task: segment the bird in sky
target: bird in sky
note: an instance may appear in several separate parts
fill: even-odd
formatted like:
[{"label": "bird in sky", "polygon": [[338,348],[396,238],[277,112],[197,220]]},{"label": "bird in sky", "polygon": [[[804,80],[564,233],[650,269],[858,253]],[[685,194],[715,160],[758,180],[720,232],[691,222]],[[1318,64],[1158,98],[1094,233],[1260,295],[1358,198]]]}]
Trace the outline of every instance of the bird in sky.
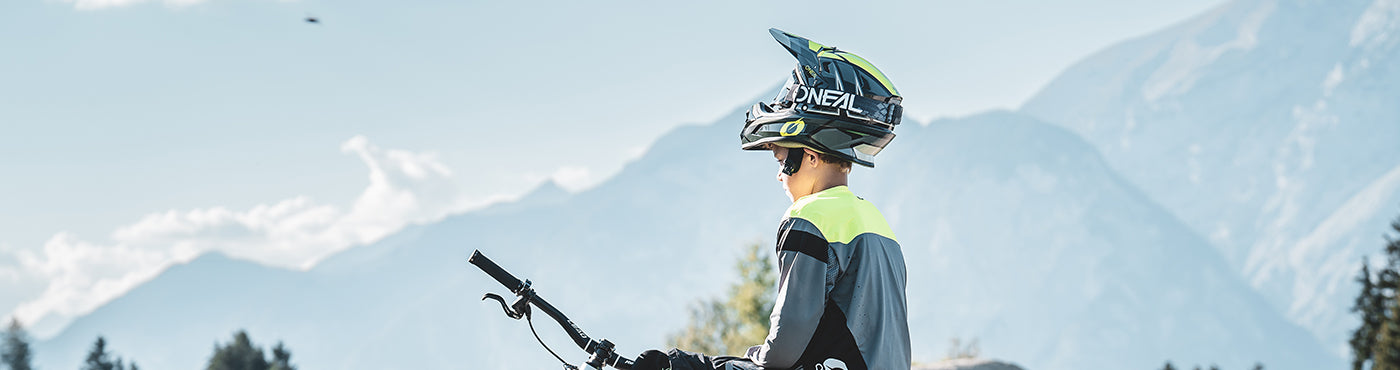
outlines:
[{"label": "bird in sky", "polygon": [[320,24],[320,22],[318,18],[314,16],[308,16],[305,18],[305,22],[313,24]]}]

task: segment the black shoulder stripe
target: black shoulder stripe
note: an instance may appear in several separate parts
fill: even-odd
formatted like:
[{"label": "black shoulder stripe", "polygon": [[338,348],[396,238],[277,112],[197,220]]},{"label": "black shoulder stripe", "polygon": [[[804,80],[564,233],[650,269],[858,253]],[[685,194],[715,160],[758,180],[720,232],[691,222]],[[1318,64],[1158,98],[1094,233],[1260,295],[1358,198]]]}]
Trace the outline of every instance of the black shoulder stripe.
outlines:
[{"label": "black shoulder stripe", "polygon": [[779,239],[779,251],[792,251],[801,253],[812,257],[824,263],[828,262],[828,250],[829,245],[825,239],[811,233],[805,231],[793,229],[787,229]]}]

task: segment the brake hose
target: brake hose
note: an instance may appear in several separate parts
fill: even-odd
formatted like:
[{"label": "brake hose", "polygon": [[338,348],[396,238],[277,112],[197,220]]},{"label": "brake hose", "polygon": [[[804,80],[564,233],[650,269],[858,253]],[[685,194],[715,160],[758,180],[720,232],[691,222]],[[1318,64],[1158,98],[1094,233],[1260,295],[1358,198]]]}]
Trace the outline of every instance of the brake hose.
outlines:
[{"label": "brake hose", "polygon": [[550,348],[542,340],[533,326],[532,319],[532,316],[529,310],[525,312],[525,317],[532,333],[539,343],[552,355],[561,362],[566,369],[573,370],[577,370],[577,367],[570,364],[557,354]]}]

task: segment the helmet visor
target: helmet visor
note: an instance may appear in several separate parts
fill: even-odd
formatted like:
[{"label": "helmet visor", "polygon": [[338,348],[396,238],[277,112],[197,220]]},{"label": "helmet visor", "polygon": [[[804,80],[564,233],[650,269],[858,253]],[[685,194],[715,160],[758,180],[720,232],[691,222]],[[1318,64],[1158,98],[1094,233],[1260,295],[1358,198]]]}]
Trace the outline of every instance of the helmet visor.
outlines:
[{"label": "helmet visor", "polygon": [[796,80],[795,70],[794,73],[790,73],[788,77],[771,101],[771,104],[778,104],[784,101],[789,95]]},{"label": "helmet visor", "polygon": [[756,119],[766,116],[791,105],[790,98],[792,90],[801,82],[796,75],[796,69],[794,72],[790,73],[786,81],[781,85],[776,94],[770,101],[766,102],[761,101],[754,104],[746,114],[746,122],[751,122]]}]

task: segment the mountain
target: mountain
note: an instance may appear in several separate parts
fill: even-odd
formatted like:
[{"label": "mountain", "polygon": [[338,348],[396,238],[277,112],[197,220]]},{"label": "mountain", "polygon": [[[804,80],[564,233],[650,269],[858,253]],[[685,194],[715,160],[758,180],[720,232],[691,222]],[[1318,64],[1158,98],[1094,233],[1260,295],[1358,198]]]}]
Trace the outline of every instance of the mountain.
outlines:
[{"label": "mountain", "polygon": [[[42,352],[37,353],[36,363],[41,368],[77,368],[98,335],[106,336],[109,350],[148,369],[189,368],[202,367],[216,340],[227,342],[238,326],[230,326],[229,322],[244,325],[254,333],[273,330],[259,325],[265,323],[292,325],[303,318],[282,316],[290,313],[286,309],[297,305],[298,292],[315,290],[301,273],[236,260],[219,253],[210,253],[184,264],[171,267],[159,276],[70,324],[60,335],[36,345]],[[203,359],[188,359],[171,349],[202,352]],[[168,361],[172,357],[188,361]]]},{"label": "mountain", "polygon": [[934,122],[923,131],[903,132],[881,172],[895,175],[856,181],[869,184],[900,238],[910,267],[910,325],[925,333],[944,335],[915,341],[929,344],[954,336],[979,339],[983,353],[1016,361],[1034,369],[1152,368],[1167,360],[1194,363],[1216,363],[1226,368],[1245,368],[1260,360],[1271,368],[1313,369],[1340,366],[1309,334],[1284,319],[1230,269],[1218,252],[1185,225],[1111,170],[1093,148],[1074,134],[1021,114],[998,112],[958,120]]},{"label": "mountain", "polygon": [[1115,45],[1072,66],[1022,107],[1021,112],[1067,127],[1092,143],[1114,168],[1224,253],[1233,267],[1293,321],[1305,327],[1340,355],[1345,352],[1348,333],[1357,323],[1347,309],[1359,288],[1353,281],[1363,255],[1374,254],[1383,246],[1387,222],[1400,214],[1400,104],[1400,9],[1397,1],[1236,0],[1174,27]]},{"label": "mountain", "polygon": [[[310,368],[507,368],[555,366],[521,324],[503,317],[498,307],[479,301],[482,293],[505,290],[465,261],[476,248],[521,277],[534,280],[537,289],[592,335],[617,339],[621,351],[634,354],[663,342],[666,333],[677,328],[690,302],[724,289],[734,260],[748,243],[770,243],[786,201],[773,177],[771,155],[737,150],[735,132],[727,127],[681,127],[651,145],[654,152],[626,166],[619,175],[596,188],[571,195],[547,184],[519,201],[450,217],[434,224],[413,226],[370,245],[358,246],[331,257],[307,272],[290,272],[217,257],[218,265],[233,265],[247,273],[228,272],[233,267],[206,270],[206,257],[172,269],[78,320],[56,338],[38,344],[39,362],[53,368],[75,367],[87,345],[99,334],[106,335],[114,350],[152,370],[198,367],[210,354],[215,340],[223,340],[237,328],[247,328],[254,341],[284,340],[294,353],[294,361]],[[548,319],[539,325],[542,336],[565,354],[576,353]],[[639,279],[635,266],[653,266],[655,278]],[[722,122],[742,120],[742,112],[734,112]],[[276,278],[255,277],[266,272]]]},{"label": "mountain", "polygon": [[[56,338],[37,344],[40,365],[56,369],[76,366],[87,343],[104,333],[116,352],[154,370],[199,367],[215,343],[241,327],[264,346],[284,340],[302,368],[538,368],[556,366],[521,324],[505,318],[494,303],[478,301],[481,293],[505,290],[464,261],[476,248],[536,288],[592,336],[611,338],[625,355],[664,345],[664,335],[683,326],[689,303],[721,292],[734,274],[732,263],[748,242],[771,245],[781,212],[786,206],[770,154],[736,150],[740,110],[712,125],[681,127],[658,140],[645,155],[593,189],[565,196],[545,185],[536,196],[410,228],[373,244],[351,248],[302,273],[280,270],[210,255],[176,267],[77,321]],[[856,169],[852,188],[884,210],[905,250],[909,271],[910,314],[915,359],[936,359],[947,337],[978,337],[985,353],[1036,369],[1149,368],[1168,360],[1241,368],[1261,360],[1272,369],[1311,369],[1341,366],[1309,334],[1282,318],[1242,281],[1209,244],[1109,168],[1094,148],[1070,132],[1021,114],[997,112],[923,126],[907,123],[874,170]],[[573,363],[584,359],[547,318],[536,326],[544,340]]]}]

